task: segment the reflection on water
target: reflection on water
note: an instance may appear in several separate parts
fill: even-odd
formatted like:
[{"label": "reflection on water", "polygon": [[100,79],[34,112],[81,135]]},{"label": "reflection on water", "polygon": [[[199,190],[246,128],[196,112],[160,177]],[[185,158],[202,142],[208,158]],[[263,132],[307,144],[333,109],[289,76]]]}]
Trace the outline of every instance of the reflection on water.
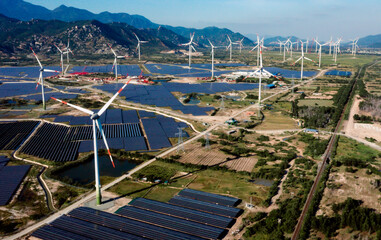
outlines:
[{"label": "reflection on water", "polygon": [[[94,181],[95,177],[94,168],[94,160],[90,160],[81,164],[65,170],[56,174],[61,178],[69,178],[73,180],[73,182],[77,182],[84,185],[88,184]],[[100,176],[105,176],[118,177],[122,175],[133,168],[139,163],[126,160],[118,160],[114,158],[115,167],[114,169],[112,165],[108,156],[99,156],[99,166]]]}]

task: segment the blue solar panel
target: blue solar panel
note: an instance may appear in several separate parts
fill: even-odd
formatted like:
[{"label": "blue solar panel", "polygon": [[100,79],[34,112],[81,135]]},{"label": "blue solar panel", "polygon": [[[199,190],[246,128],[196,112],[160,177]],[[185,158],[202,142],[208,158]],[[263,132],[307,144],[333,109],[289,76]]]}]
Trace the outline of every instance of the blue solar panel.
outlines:
[{"label": "blue solar panel", "polygon": [[5,205],[9,202],[16,191],[29,170],[31,166],[29,165],[22,165],[20,166],[6,166],[1,169],[0,174],[0,205]]},{"label": "blue solar panel", "polygon": [[324,74],[330,76],[336,76],[349,77],[353,74],[349,71],[343,71],[335,70],[332,70],[328,71]]},{"label": "blue solar panel", "polygon": [[72,117],[69,124],[72,125],[88,125],[92,124],[91,121],[91,119],[87,116],[75,116],[77,117]]},{"label": "blue solar panel", "polygon": [[156,116],[157,115],[153,112],[151,112],[140,110],[138,111],[139,113],[140,118],[151,118]]},{"label": "blue solar panel", "polygon": [[242,211],[241,209],[225,206],[223,206],[211,203],[196,200],[179,196],[176,196],[171,199],[170,199],[169,203],[180,206],[188,208],[202,211],[223,216],[234,218],[239,216],[240,215]]},{"label": "blue solar panel", "polygon": [[[0,68],[0,75],[7,76],[21,77],[25,78],[26,76],[30,78],[38,78],[40,73],[40,67],[3,67],[5,68]],[[47,70],[48,69],[59,71],[61,70],[61,67],[57,66],[46,66]],[[55,73],[45,72],[43,76],[46,77],[57,75],[57,73]]]},{"label": "blue solar panel", "polygon": [[31,236],[35,237],[39,239],[48,240],[89,240],[92,238],[82,236],[74,233],[57,228],[52,226],[46,225],[33,232]]},{"label": "blue solar panel", "polygon": [[76,234],[93,239],[101,239],[126,240],[124,239],[139,240],[144,239],[144,238],[124,232],[107,227],[101,225],[105,224],[94,224],[87,221],[82,220],[75,218],[69,217],[64,215],[54,221],[50,224],[54,227]]},{"label": "blue solar panel", "polygon": [[120,109],[108,109],[106,115],[106,121],[103,123],[110,124],[123,123],[122,114],[122,110]]},{"label": "blue solar panel", "polygon": [[[0,85],[0,97],[4,98],[5,97],[11,97],[15,96],[33,94],[37,94],[41,95],[41,87],[39,84],[36,90],[36,84],[34,83],[5,83]],[[46,93],[50,91],[52,91],[52,89],[46,87],[44,88]]]},{"label": "blue solar panel", "polygon": [[74,218],[76,218],[100,225],[110,228],[136,235],[146,237],[150,239],[180,240],[187,239],[201,239],[190,235],[167,229],[156,226],[150,224],[132,220],[124,217],[109,213],[89,208],[81,207],[70,212],[69,215]]},{"label": "blue solar panel", "polygon": [[139,118],[137,114],[137,111],[135,110],[129,110],[127,111],[123,111],[122,113],[123,119],[123,123],[137,123],[139,122]]},{"label": "blue solar panel", "polygon": [[124,143],[123,141],[125,151],[132,151],[147,150],[147,146],[144,137],[127,137],[129,138],[124,138]]},{"label": "blue solar panel", "polygon": [[186,208],[170,204],[152,200],[143,198],[137,198],[130,202],[129,205],[140,208],[168,215],[185,219],[205,224],[217,227],[223,228],[227,228],[233,225],[234,219],[203,212]]},{"label": "blue solar panel", "polygon": [[220,195],[191,189],[182,189],[184,190],[180,191],[178,195],[189,198],[201,201],[204,201],[214,203],[221,205],[230,206],[232,207],[237,205],[240,201],[239,199],[231,197],[225,196]]},{"label": "blue solar panel", "polygon": [[[54,120],[54,122],[70,122],[73,117],[74,116],[57,116]],[[51,117],[53,116],[49,116],[47,117]]]},{"label": "blue solar panel", "polygon": [[142,119],[143,126],[145,130],[149,144],[151,149],[159,149],[168,147],[172,146],[168,139],[164,131],[159,123],[157,119]]},{"label": "blue solar panel", "polygon": [[226,234],[226,230],[194,222],[189,221],[175,217],[170,216],[161,214],[154,212],[128,206],[126,206],[119,209],[116,213],[126,217],[132,219],[156,225],[162,227],[192,235],[204,238],[211,239],[219,239]]}]

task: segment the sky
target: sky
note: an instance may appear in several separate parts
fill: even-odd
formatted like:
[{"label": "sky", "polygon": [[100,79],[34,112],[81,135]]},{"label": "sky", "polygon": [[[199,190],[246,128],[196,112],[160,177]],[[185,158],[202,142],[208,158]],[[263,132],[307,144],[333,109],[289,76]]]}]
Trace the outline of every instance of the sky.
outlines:
[{"label": "sky", "polygon": [[258,34],[262,36],[296,36],[302,38],[312,38],[317,37],[321,40],[328,40],[331,36],[335,38],[342,37],[347,40],[357,37],[363,37],[368,35],[381,34],[381,0],[375,0],[258,0],[25,0],[31,3],[43,6],[49,9],[53,9],[63,4],[69,6],[85,9],[95,13],[106,11],[114,13],[122,12],[141,15],[158,24],[199,28],[210,26],[215,26],[223,28],[228,28],[235,32],[239,32],[248,36]]}]

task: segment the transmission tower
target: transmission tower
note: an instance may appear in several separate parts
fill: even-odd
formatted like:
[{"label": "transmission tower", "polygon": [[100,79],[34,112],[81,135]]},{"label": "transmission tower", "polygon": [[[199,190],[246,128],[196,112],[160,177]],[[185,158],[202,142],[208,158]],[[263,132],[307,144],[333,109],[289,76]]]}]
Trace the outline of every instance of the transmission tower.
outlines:
[{"label": "transmission tower", "polygon": [[182,152],[180,151],[185,152],[183,144],[183,128],[178,127],[180,128],[178,128],[179,132],[175,134],[178,135],[178,142],[177,149],[177,153],[178,153]]},{"label": "transmission tower", "polygon": [[209,134],[210,133],[206,133],[205,136],[205,147],[206,149],[210,149]]}]

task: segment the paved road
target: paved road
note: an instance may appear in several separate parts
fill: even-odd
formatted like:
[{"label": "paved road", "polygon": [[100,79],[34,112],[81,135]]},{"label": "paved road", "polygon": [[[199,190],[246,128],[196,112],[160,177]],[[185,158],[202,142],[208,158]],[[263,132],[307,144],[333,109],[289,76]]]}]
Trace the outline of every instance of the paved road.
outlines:
[{"label": "paved road", "polygon": [[[29,234],[45,224],[49,223],[53,221],[62,215],[67,213],[76,208],[81,206],[82,204],[91,200],[95,197],[93,191],[91,193],[83,197],[69,206],[51,215],[45,219],[25,229],[20,232],[10,236],[3,239],[6,240],[16,239]],[[177,149],[177,147],[175,146],[165,151],[154,158],[141,164],[135,168],[131,170],[128,174],[123,175],[110,183],[102,187],[102,192],[117,184],[125,179],[129,177],[136,172],[152,163],[159,157],[163,157]],[[220,122],[210,127],[205,131],[200,133],[194,137],[188,140],[183,143],[184,145],[197,140],[198,139],[205,136],[205,134],[209,133],[215,129],[219,127],[224,125],[225,121],[238,116],[243,113],[247,111],[253,107],[258,107],[258,105],[251,105],[245,108],[244,108],[233,115],[225,118],[221,118]],[[328,70],[324,70],[319,72],[316,76],[293,87],[293,88],[298,87],[307,84],[323,74]],[[278,95],[286,92],[291,90],[292,88],[287,88],[271,95],[263,99],[262,102],[264,102]]]}]

